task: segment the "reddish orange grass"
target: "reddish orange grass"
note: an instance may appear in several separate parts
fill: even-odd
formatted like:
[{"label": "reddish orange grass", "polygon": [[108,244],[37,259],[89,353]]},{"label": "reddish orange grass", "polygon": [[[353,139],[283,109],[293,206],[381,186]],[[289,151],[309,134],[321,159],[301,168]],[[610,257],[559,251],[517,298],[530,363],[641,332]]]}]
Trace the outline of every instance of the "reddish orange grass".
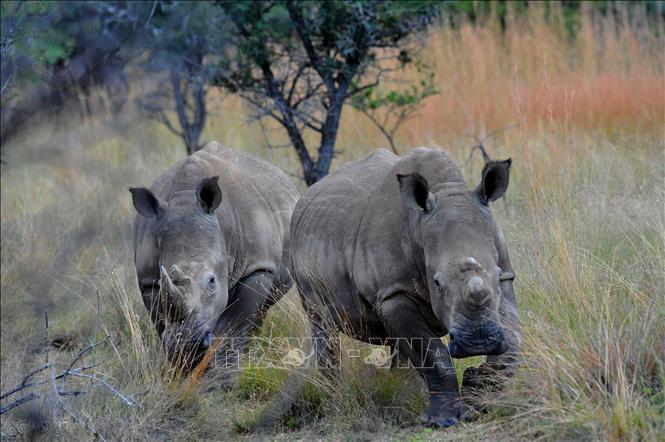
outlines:
[{"label": "reddish orange grass", "polygon": [[[441,28],[433,34],[425,51],[425,60],[434,64],[441,93],[429,99],[418,116],[404,127],[403,138],[420,137],[424,132],[436,139],[458,137],[468,132],[480,133],[518,122],[524,116],[532,130],[543,124],[551,125],[564,120],[568,128],[594,128],[627,130],[632,127],[645,128],[663,125],[665,118],[665,64],[663,22],[658,25],[659,33],[638,24],[621,25],[618,21],[626,19],[602,18],[589,11],[583,12],[576,38],[570,39],[561,25],[562,18],[546,20],[542,6],[535,3],[527,21],[512,21],[503,33],[493,18],[480,25],[463,24],[459,29]],[[415,74],[409,73],[406,77],[415,78]]]}]

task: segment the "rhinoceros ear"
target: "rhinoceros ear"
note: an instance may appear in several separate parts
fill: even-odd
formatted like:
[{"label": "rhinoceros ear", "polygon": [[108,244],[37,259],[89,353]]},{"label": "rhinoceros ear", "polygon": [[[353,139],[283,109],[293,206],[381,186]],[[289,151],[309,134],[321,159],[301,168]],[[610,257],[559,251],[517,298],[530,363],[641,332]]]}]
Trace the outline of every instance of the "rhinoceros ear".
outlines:
[{"label": "rhinoceros ear", "polygon": [[427,213],[433,209],[435,201],[435,196],[429,192],[429,186],[427,180],[419,174],[414,172],[407,175],[397,174],[397,178],[399,182],[402,198],[404,202],[409,208]]},{"label": "rhinoceros ear", "polygon": [[218,176],[206,178],[201,181],[197,188],[196,194],[201,206],[205,213],[212,213],[220,204],[222,200],[222,193],[218,184]]},{"label": "rhinoceros ear", "polygon": [[483,169],[481,181],[477,187],[475,193],[483,204],[487,204],[503,196],[508,188],[510,172],[512,160],[508,159],[501,161],[491,161],[487,163]]},{"label": "rhinoceros ear", "polygon": [[156,196],[148,189],[144,188],[131,188],[128,190],[132,193],[133,204],[137,212],[141,215],[148,218],[160,218],[165,212],[168,204]]}]

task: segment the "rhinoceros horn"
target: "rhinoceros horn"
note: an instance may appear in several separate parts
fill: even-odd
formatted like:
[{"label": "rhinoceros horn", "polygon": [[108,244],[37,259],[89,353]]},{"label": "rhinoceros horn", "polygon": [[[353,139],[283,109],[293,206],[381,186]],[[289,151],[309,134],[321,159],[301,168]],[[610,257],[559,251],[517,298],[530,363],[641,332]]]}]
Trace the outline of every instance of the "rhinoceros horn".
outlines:
[{"label": "rhinoceros horn", "polygon": [[489,302],[490,298],[490,292],[482,279],[478,276],[472,276],[467,283],[467,289],[471,303],[478,307],[485,305]]},{"label": "rhinoceros horn", "polygon": [[164,310],[168,319],[175,321],[183,319],[187,310],[184,295],[180,289],[174,284],[166,269],[162,266],[160,266],[160,295],[164,303]]}]

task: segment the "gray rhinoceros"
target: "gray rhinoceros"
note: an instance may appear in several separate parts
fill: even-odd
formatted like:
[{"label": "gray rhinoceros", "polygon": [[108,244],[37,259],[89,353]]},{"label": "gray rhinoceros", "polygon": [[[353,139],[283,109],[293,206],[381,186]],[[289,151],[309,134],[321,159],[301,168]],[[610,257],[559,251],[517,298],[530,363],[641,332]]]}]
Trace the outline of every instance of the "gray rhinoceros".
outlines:
[{"label": "gray rhinoceros", "polygon": [[[465,372],[465,382],[476,383],[475,375],[508,366],[516,361],[520,345],[520,335],[512,282],[514,277],[504,239],[491,214],[489,203],[504,195],[508,185],[511,160],[487,163],[480,183],[474,191],[467,187],[460,171],[444,151],[418,148],[402,158],[382,149],[361,160],[349,163],[311,187],[298,202],[291,221],[291,270],[312,325],[314,348],[318,363],[334,373],[339,349],[335,347],[339,330],[365,342],[386,344],[396,349],[401,358],[406,356],[426,382],[430,396],[430,406],[421,418],[427,425],[448,426],[470,415],[461,398],[451,357],[460,358],[476,355],[489,355],[485,366]],[[447,334],[451,340],[447,348],[441,338]]]},{"label": "gray rhinoceros", "polygon": [[211,345],[214,337],[235,338],[224,340],[233,344],[232,354],[237,354],[247,334],[260,325],[264,312],[290,288],[292,283],[282,257],[289,249],[289,221],[299,195],[289,178],[277,168],[251,155],[227,148],[215,142],[210,142],[202,149],[174,165],[162,174],[150,188],[130,188],[137,213],[134,229],[134,248],[137,277],[142,297],[171,360],[191,367]]}]

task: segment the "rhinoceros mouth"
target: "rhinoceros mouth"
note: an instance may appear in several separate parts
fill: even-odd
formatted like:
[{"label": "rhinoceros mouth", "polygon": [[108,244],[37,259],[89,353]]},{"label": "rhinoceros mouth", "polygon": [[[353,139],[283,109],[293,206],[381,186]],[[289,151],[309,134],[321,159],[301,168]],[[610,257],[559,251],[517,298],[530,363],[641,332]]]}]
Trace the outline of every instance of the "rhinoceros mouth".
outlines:
[{"label": "rhinoceros mouth", "polygon": [[500,342],[488,344],[489,345],[483,344],[470,346],[454,341],[450,341],[449,350],[452,357],[457,359],[481,355],[499,355],[505,353],[507,347],[504,342]]},{"label": "rhinoceros mouth", "polygon": [[483,336],[469,336],[462,333],[450,332],[449,353],[454,358],[463,358],[481,355],[499,355],[507,352],[507,344],[505,340],[504,335],[501,329],[498,328]]},{"label": "rhinoceros mouth", "polygon": [[178,333],[174,336],[167,336],[163,337],[163,342],[166,350],[171,360],[181,360],[179,359],[195,360],[199,359],[205,352],[211,348],[212,344],[213,336],[212,332],[208,332],[196,334],[195,336],[186,336],[182,333]]}]

